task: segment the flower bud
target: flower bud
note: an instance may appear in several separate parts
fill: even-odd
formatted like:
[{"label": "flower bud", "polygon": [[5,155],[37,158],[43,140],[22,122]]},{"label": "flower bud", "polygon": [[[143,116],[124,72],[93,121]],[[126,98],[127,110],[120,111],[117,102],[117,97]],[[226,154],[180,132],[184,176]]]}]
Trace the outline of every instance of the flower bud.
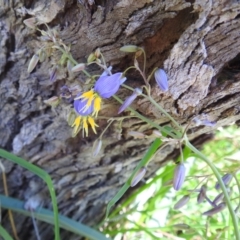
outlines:
[{"label": "flower bud", "polygon": [[98,139],[94,142],[93,147],[93,154],[92,152],[93,157],[96,157],[99,153],[101,149],[102,145],[102,140],[100,139]]},{"label": "flower bud", "polygon": [[135,174],[136,175],[132,178],[130,186],[133,187],[137,185],[142,179],[146,173],[146,169],[147,168],[143,167]]},{"label": "flower bud", "polygon": [[161,90],[165,92],[168,91],[168,79],[166,74],[164,70],[162,69],[157,69],[154,74],[155,78],[156,81]]},{"label": "flower bud", "polygon": [[24,24],[28,27],[34,29],[36,28],[37,19],[34,17],[30,18],[29,18],[23,21]]},{"label": "flower bud", "polygon": [[221,203],[217,206],[203,213],[202,215],[209,216],[211,216],[223,210],[226,206],[227,205],[223,202]]},{"label": "flower bud", "polygon": [[40,50],[39,53],[39,60],[42,64],[43,61],[45,61],[47,56],[45,51],[44,50]]},{"label": "flower bud", "polygon": [[57,67],[53,67],[53,69],[51,69],[49,76],[50,74],[49,78],[50,76],[50,81],[53,82],[57,79],[57,69],[58,71]]},{"label": "flower bud", "polygon": [[128,108],[137,97],[139,95],[142,93],[142,89],[138,88],[136,88],[132,94],[132,95],[126,98],[124,102],[121,106],[118,111],[118,115],[119,114]]},{"label": "flower bud", "polygon": [[188,195],[183,196],[174,206],[175,211],[176,210],[181,208],[182,207],[187,204],[190,199],[190,196]]},{"label": "flower bud", "polygon": [[96,49],[94,55],[95,53],[96,58],[98,58],[102,55],[101,54],[100,48],[98,48]]},{"label": "flower bud", "polygon": [[[222,180],[226,187],[229,183],[230,183],[233,177],[233,175],[228,173],[226,174],[222,177]],[[215,189],[218,190],[220,189],[220,184],[217,182],[215,186]]]},{"label": "flower bud", "polygon": [[75,111],[71,111],[68,116],[67,121],[69,126],[72,126],[75,120],[76,116],[77,115],[73,112]]},{"label": "flower bud", "polygon": [[161,132],[157,130],[153,130],[152,134],[157,137],[162,137],[162,136]]},{"label": "flower bud", "polygon": [[39,56],[35,54],[34,54],[29,63],[27,71],[29,72],[27,73],[31,73],[33,71],[37,64],[39,60]]},{"label": "flower bud", "polygon": [[90,63],[94,61],[95,59],[96,61],[96,57],[94,53],[92,53],[88,56],[87,61],[87,63]]},{"label": "flower bud", "polygon": [[224,194],[222,193],[221,193],[217,195],[213,201],[213,204],[216,205],[224,198]]},{"label": "flower bud", "polygon": [[53,107],[59,106],[58,105],[60,102],[60,98],[56,96],[54,96],[46,100],[44,100],[44,103]]},{"label": "flower bud", "polygon": [[137,52],[139,49],[140,48],[134,45],[126,45],[122,47],[121,46],[120,51],[127,52]]},{"label": "flower bud", "polygon": [[184,164],[181,163],[177,165],[174,172],[173,184],[173,188],[177,191],[181,188],[184,182],[185,178],[185,172],[186,170]]},{"label": "flower bud", "polygon": [[207,189],[206,185],[202,185],[202,186],[197,198],[197,203],[199,204],[203,202],[206,196],[206,191]]},{"label": "flower bud", "polygon": [[72,72],[79,72],[85,69],[85,64],[83,63],[79,63],[81,64],[78,64],[71,69]]}]

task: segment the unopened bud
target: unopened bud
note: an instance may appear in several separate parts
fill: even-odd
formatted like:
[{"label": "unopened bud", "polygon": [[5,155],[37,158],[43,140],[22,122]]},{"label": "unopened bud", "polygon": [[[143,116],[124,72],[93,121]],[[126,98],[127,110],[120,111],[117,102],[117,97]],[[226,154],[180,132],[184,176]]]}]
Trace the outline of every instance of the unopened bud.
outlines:
[{"label": "unopened bud", "polygon": [[144,167],[142,167],[135,175],[132,179],[131,182],[130,186],[131,184],[131,188],[132,187],[136,186],[142,179],[146,173],[146,168]]},{"label": "unopened bud", "polygon": [[100,48],[98,48],[96,49],[94,55],[95,53],[96,58],[98,58],[102,55],[101,54]]},{"label": "unopened bud", "polygon": [[53,82],[57,79],[57,72],[58,68],[57,67],[53,67],[52,71],[51,69],[49,76],[50,74],[50,81]]},{"label": "unopened bud", "polygon": [[94,53],[92,53],[88,56],[87,61],[87,63],[90,63],[94,61],[95,59],[96,61],[96,57]]},{"label": "unopened bud", "polygon": [[181,188],[184,182],[185,178],[185,172],[186,170],[184,164],[181,163],[177,165],[174,172],[173,184],[173,188],[177,191]]},{"label": "unopened bud", "polygon": [[206,193],[207,189],[206,185],[202,185],[202,186],[197,198],[197,203],[199,204],[203,202],[206,197]]},{"label": "unopened bud", "polygon": [[203,213],[202,215],[209,216],[211,216],[223,210],[226,206],[227,205],[223,202],[224,203],[221,203],[217,206]]},{"label": "unopened bud", "polygon": [[190,199],[190,196],[188,195],[183,196],[174,206],[174,210],[175,208],[176,210],[181,208],[182,207],[187,204]]},{"label": "unopened bud", "polygon": [[139,49],[140,48],[134,45],[126,45],[122,47],[121,46],[120,51],[127,52],[137,52]]},{"label": "unopened bud", "polygon": [[141,138],[139,139],[145,138],[145,134],[144,134],[140,132],[134,131],[130,131],[127,133],[129,136],[133,136],[135,138]]},{"label": "unopened bud", "polygon": [[44,50],[40,50],[39,53],[39,60],[41,63],[46,60],[47,55],[45,51]]},{"label": "unopened bud", "polygon": [[33,71],[37,64],[39,60],[39,56],[35,54],[34,54],[29,63],[27,71],[29,72],[27,73],[31,73]]},{"label": "unopened bud", "polygon": [[224,194],[222,193],[221,193],[217,195],[213,201],[213,204],[216,205],[224,198]]},{"label": "unopened bud", "polygon": [[31,17],[33,18],[29,18],[23,21],[24,24],[28,27],[32,29],[35,29],[36,27],[36,25],[37,21],[35,17]]},{"label": "unopened bud", "polygon": [[76,114],[72,111],[71,111],[68,116],[67,121],[69,126],[72,126],[75,120],[76,116]]},{"label": "unopened bud", "polygon": [[[227,186],[231,181],[233,177],[233,175],[228,173],[226,174],[222,177],[222,180],[225,186]],[[220,189],[220,184],[217,182],[215,186],[215,189],[218,190]]]},{"label": "unopened bud", "polygon": [[79,63],[81,64],[78,64],[71,69],[72,72],[79,72],[85,69],[85,64],[83,63]]},{"label": "unopened bud", "polygon": [[93,147],[93,154],[91,154],[95,157],[98,155],[101,149],[102,145],[102,140],[100,139],[98,139],[94,142]]},{"label": "unopened bud", "polygon": [[154,74],[155,78],[156,81],[158,86],[159,86],[161,90],[165,92],[168,91],[168,79],[166,74],[164,70],[162,69],[157,69]]},{"label": "unopened bud", "polygon": [[60,102],[60,98],[56,96],[54,96],[46,100],[44,100],[44,103],[53,107],[56,107]]},{"label": "unopened bud", "polygon": [[138,88],[136,88],[132,94],[133,95],[131,95],[125,99],[125,100],[121,106],[120,107],[118,111],[118,115],[119,114],[128,108],[137,97],[139,95],[142,93],[142,89]]},{"label": "unopened bud", "polygon": [[157,130],[153,130],[152,134],[156,136],[157,137],[162,137],[162,136],[161,132]]}]

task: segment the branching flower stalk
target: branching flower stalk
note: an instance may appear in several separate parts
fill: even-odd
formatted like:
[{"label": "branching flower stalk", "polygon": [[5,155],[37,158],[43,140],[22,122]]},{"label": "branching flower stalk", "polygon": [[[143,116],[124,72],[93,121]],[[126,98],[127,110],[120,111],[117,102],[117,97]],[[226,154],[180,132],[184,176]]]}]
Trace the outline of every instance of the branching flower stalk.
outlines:
[{"label": "branching flower stalk", "polygon": [[229,195],[225,186],[225,185],[222,180],[221,176],[219,172],[216,168],[214,164],[203,154],[192,145],[188,140],[186,136],[185,137],[185,145],[189,148],[210,167],[214,174],[217,179],[225,198],[226,203],[228,207],[232,220],[233,223],[236,240],[240,240],[240,235],[239,231],[238,220],[233,208],[230,200]]},{"label": "branching flower stalk", "polygon": [[[83,93],[79,93],[79,96],[76,96],[74,100],[78,100],[79,102],[75,110],[80,115],[75,119],[74,126],[77,134],[80,125],[78,120],[85,114],[86,115],[83,119],[83,126],[87,135],[88,131],[88,127],[86,123],[88,120],[95,133],[95,127],[96,125],[93,118],[97,118],[97,114],[101,108],[101,104],[102,99],[108,98],[112,97],[122,104],[124,102],[114,94],[118,91],[120,85],[134,92],[134,89],[124,84],[126,71],[134,68],[140,73],[146,85],[140,88],[145,89],[147,94],[139,94],[151,103],[173,123],[177,130],[172,128],[168,129],[160,126],[136,111],[129,106],[135,98],[133,97],[128,101],[127,101],[122,109],[126,110],[126,107],[138,118],[175,140],[179,143],[181,158],[181,163],[183,165],[184,158],[183,160],[182,143],[193,152],[209,166],[217,179],[226,201],[232,220],[236,239],[240,240],[240,234],[238,228],[238,220],[234,210],[230,201],[229,195],[224,183],[219,172],[211,161],[191,144],[188,139],[186,134],[189,124],[185,129],[166,111],[151,97],[151,87],[149,82],[153,74],[160,89],[165,93],[168,89],[167,75],[164,70],[155,68],[153,69],[148,77],[146,75],[146,54],[143,48],[132,45],[128,45],[121,48],[120,50],[126,52],[135,53],[134,60],[134,66],[130,66],[122,73],[116,73],[112,74],[111,69],[109,69],[103,55],[99,49],[89,55],[86,65],[87,66],[94,63],[101,67],[104,71],[97,81],[94,87]],[[80,64],[75,60],[70,52],[70,48],[65,45],[62,40],[58,38],[56,31],[52,30],[46,25],[48,30],[47,32],[37,28],[38,32],[39,30],[45,39],[52,41],[52,49],[57,49],[63,53],[62,57],[60,60],[60,65],[65,65],[65,60],[67,59],[79,70],[78,68],[84,66],[81,70],[88,78],[95,79],[84,69],[85,65]],[[160,139],[156,138],[154,142],[158,141],[158,147],[152,147],[155,152],[150,152],[144,160],[144,166],[137,166],[140,167],[145,167],[156,153],[160,145]],[[38,55],[33,59],[29,72],[31,72],[39,61]],[[137,59],[143,53],[143,69],[140,68]],[[99,138],[101,139],[106,130],[111,124],[114,121],[119,119],[115,118],[112,118],[107,126],[100,136]],[[178,178],[177,191],[181,186],[185,177],[185,169],[182,179]],[[55,202],[56,202],[55,196],[52,188],[51,195]],[[90,111],[88,117],[87,112],[93,105],[94,109]],[[234,176],[237,182],[239,190],[240,189],[240,185],[235,175]],[[51,180],[49,176],[44,176],[47,180],[47,182]],[[55,213],[57,213],[57,209],[55,204]],[[34,23],[28,24],[34,27]],[[214,123],[209,122],[210,126]],[[183,172],[180,168],[179,173]],[[125,186],[125,190],[129,187]],[[58,236],[57,231],[55,236]],[[122,119],[118,121],[123,121],[123,117]]]}]

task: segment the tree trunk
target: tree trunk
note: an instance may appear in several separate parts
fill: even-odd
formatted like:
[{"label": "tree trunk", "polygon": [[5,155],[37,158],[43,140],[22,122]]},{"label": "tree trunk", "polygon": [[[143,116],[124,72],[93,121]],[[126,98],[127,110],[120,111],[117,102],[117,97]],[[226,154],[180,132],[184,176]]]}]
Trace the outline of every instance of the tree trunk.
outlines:
[{"label": "tree trunk", "polygon": [[[57,54],[37,66],[36,70],[29,74],[27,70],[30,59],[41,47],[39,33],[26,27],[22,20],[35,16],[60,32],[60,37],[66,45],[71,45],[71,52],[78,62],[85,62],[89,54],[99,46],[108,63],[113,66],[114,71],[122,71],[133,63],[133,56],[118,51],[123,45],[132,44],[143,47],[147,54],[147,70],[148,74],[155,66],[165,69],[169,79],[169,91],[163,94],[151,79],[152,97],[184,127],[196,116],[218,122],[214,128],[227,125],[240,119],[240,109],[238,105],[240,98],[239,46],[240,20],[239,16],[240,4],[237,0],[204,1],[162,0],[95,0],[94,4],[90,6],[91,1],[84,0],[80,1],[58,0],[31,1],[25,0],[7,1],[1,0],[0,5],[0,110],[0,146],[24,158],[46,170],[53,178],[58,198],[58,205],[61,213],[71,218],[89,225],[93,225],[99,222],[105,213],[107,203],[124,183],[151,143],[154,138],[134,139],[126,133],[131,130],[151,135],[153,129],[146,123],[136,118],[129,118],[120,125],[116,120],[103,136],[103,146],[97,157],[92,157],[92,145],[107,125],[107,120],[102,119],[98,121],[98,134],[90,133],[89,137],[83,138],[81,133],[75,138],[71,137],[71,129],[66,122],[66,108],[64,104],[52,109],[42,101],[60,94],[60,87],[64,85],[81,85],[85,80],[84,75],[77,75],[73,78],[68,77],[65,70],[59,69],[57,81],[53,83],[49,80],[49,72],[57,63],[61,56]],[[37,192],[46,190],[43,184],[33,174],[10,162],[2,160],[6,169],[10,196],[25,200]],[[175,145],[167,145],[154,158],[148,168],[146,179],[179,153]],[[162,126],[170,123],[156,108],[140,97],[133,105],[136,110]],[[200,146],[211,136],[212,127],[197,127],[191,124],[188,133],[189,138],[195,145]],[[20,215],[14,214],[20,239],[35,239],[35,234],[30,221]],[[116,117],[119,104],[112,98],[105,102],[100,115],[107,118]],[[134,87],[145,84],[137,71],[129,71],[127,84]],[[42,239],[53,239],[53,228],[43,223],[39,225]],[[130,92],[122,89],[118,94],[123,100]],[[89,72],[99,74],[99,69],[91,66]],[[50,207],[50,199],[46,197],[45,205]],[[71,238],[63,232],[62,239]],[[126,117],[130,112],[125,112]]]}]

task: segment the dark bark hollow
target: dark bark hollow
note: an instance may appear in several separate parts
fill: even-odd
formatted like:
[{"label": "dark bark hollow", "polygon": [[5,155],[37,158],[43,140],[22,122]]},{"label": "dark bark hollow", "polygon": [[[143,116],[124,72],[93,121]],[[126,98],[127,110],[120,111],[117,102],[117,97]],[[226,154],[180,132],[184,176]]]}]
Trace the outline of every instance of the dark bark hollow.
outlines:
[{"label": "dark bark hollow", "polygon": [[[147,71],[149,72],[155,67],[163,67],[168,75],[170,88],[168,93],[163,94],[152,80],[152,97],[184,127],[194,115],[207,116],[208,120],[217,122],[216,128],[240,120],[238,103],[240,98],[239,46],[240,22],[239,15],[240,3],[234,0],[212,1],[208,0],[200,1],[166,0],[168,1],[134,0],[95,1],[95,4],[90,6],[86,0],[78,1],[59,0],[55,1],[20,1],[3,1],[0,5],[0,123],[0,146],[25,158],[49,172],[53,178],[58,197],[59,208],[61,213],[74,219],[92,225],[100,221],[105,212],[106,204],[124,183],[153,140],[149,139],[135,140],[127,135],[129,129],[150,134],[153,129],[147,124],[135,118],[123,121],[122,127],[116,121],[104,135],[102,148],[98,157],[92,158],[92,144],[97,137],[92,132],[88,138],[82,138],[80,133],[75,139],[71,138],[71,128],[66,124],[64,106],[57,107],[54,111],[42,101],[59,94],[60,87],[66,83],[79,83],[83,76],[79,75],[72,79],[67,79],[65,71],[59,71],[57,82],[49,82],[49,71],[59,60],[60,55],[38,65],[33,73],[27,74],[27,67],[31,57],[41,46],[39,34],[23,25],[23,20],[31,17],[23,8],[32,9],[31,14],[45,22],[52,28],[57,27],[64,42],[71,47],[74,58],[81,62],[97,47],[101,48],[106,59],[117,71],[121,71],[132,63],[132,56],[119,52],[119,48],[127,43],[143,46],[147,54]],[[29,172],[3,159],[7,174],[10,195],[24,200],[39,191],[44,191],[44,185]],[[157,123],[162,125],[170,123],[158,110],[143,99],[139,99],[133,106],[137,110]],[[167,146],[155,156],[148,168],[147,178],[177,153],[175,146]],[[211,128],[190,126],[189,138],[199,146],[208,139]],[[20,239],[35,239],[34,231],[25,231],[31,223],[27,218],[15,214]],[[111,117],[116,116],[119,105],[115,100],[105,101],[106,107],[101,113],[102,116]],[[133,70],[128,76],[128,84],[134,87],[143,85],[143,79]],[[51,227],[41,223],[38,227],[44,240],[53,239]],[[99,134],[107,124],[105,120],[99,120]],[[123,98],[130,93],[122,89],[119,94]],[[51,201],[46,196],[46,206]],[[91,72],[98,72],[93,67]],[[8,230],[7,217],[5,226]],[[38,186],[33,190],[32,185]],[[63,240],[66,233],[62,233]]]}]

